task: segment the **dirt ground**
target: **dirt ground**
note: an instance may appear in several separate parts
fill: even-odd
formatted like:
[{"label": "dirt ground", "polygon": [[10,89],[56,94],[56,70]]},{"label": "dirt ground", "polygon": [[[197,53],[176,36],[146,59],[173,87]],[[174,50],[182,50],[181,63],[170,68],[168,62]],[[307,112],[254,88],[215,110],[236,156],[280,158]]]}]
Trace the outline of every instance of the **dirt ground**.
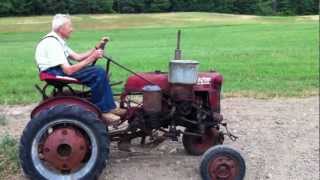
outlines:
[{"label": "dirt ground", "polygon": [[[246,161],[247,168],[246,179],[251,180],[262,180],[266,179],[281,180],[319,180],[319,97],[310,97],[306,98],[285,98],[264,100],[249,98],[228,98],[222,100],[222,113],[229,124],[230,130],[240,138],[236,142],[232,142],[227,138],[225,142],[241,151]],[[117,150],[115,145],[112,144],[110,160],[106,169],[100,178],[102,180],[111,180],[115,179],[126,180],[201,180],[198,169],[201,157],[190,156],[186,155],[181,142],[173,142],[167,141],[153,149],[146,149],[136,148],[134,153],[121,152]],[[6,133],[19,137],[25,125],[28,121],[30,111],[36,104],[22,106],[0,106],[0,113],[5,116],[8,121],[7,125],[0,125],[0,137]],[[26,179],[21,175],[17,175],[12,179]]]}]

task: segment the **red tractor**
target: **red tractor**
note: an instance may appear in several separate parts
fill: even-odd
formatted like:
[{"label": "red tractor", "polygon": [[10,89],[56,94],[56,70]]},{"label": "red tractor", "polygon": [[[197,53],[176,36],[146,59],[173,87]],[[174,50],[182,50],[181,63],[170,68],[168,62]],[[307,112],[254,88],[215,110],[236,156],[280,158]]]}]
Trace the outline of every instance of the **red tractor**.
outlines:
[{"label": "red tractor", "polygon": [[[213,146],[224,143],[224,134],[235,140],[235,137],[226,128],[226,132],[221,132],[221,126],[227,127],[220,112],[220,95],[223,78],[218,72],[212,71],[197,73],[197,67],[198,63],[194,61],[174,60],[170,62],[170,72],[168,73],[158,71],[145,73],[136,73],[105,56],[107,60],[107,72],[111,62],[133,73],[125,82],[123,92],[119,94],[119,106],[126,109],[127,113],[122,116],[119,124],[109,125],[102,120],[100,110],[90,102],[90,91],[75,89],[73,84],[82,85],[78,80],[68,77],[55,76],[47,73],[40,73],[40,79],[46,82],[43,88],[36,86],[42,95],[43,99],[31,114],[31,120],[25,128],[21,138],[19,154],[22,167],[26,175],[32,179],[96,179],[105,167],[109,152],[109,145],[111,141],[118,142],[119,147],[130,146],[131,140],[139,138],[141,146],[154,146],[168,139],[178,142],[178,137],[182,135],[182,143],[187,153],[191,155],[200,155]],[[228,177],[232,180],[243,176],[242,165],[237,158],[230,158],[232,163],[222,163],[218,161],[208,162],[206,166],[213,165],[216,171],[223,172],[221,177]],[[180,59],[179,42],[175,58]],[[221,179],[219,175],[215,174],[216,179]]]}]

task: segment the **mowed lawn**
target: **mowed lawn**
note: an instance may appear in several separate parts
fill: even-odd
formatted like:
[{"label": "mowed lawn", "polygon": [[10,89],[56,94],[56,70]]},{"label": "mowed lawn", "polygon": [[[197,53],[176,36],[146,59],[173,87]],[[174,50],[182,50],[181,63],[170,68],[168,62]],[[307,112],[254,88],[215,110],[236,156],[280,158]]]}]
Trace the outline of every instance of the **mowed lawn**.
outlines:
[{"label": "mowed lawn", "polygon": [[[181,46],[183,54],[183,59],[192,59],[200,62],[200,70],[218,70],[224,77],[224,83],[223,88],[224,96],[248,96],[261,98],[317,95],[319,88],[319,25],[317,16],[281,17],[266,17],[231,15],[210,13],[165,13],[163,14],[119,15],[81,15],[73,16],[75,31],[72,37],[69,41],[69,45],[76,51],[82,51],[94,46],[101,36],[109,36],[111,39],[106,52],[120,63],[138,72],[159,70],[168,71],[168,61],[173,58],[176,42],[176,33],[178,29],[182,29],[182,37]],[[41,99],[34,87],[34,84],[44,85],[38,80],[38,73],[34,59],[34,53],[35,47],[40,38],[50,30],[51,16],[35,17],[0,18],[0,104],[11,104],[37,102]],[[114,81],[125,80],[129,73],[113,66],[111,80]],[[113,89],[117,92],[122,91],[122,85]],[[99,64],[104,66],[104,61],[100,60]]]}]

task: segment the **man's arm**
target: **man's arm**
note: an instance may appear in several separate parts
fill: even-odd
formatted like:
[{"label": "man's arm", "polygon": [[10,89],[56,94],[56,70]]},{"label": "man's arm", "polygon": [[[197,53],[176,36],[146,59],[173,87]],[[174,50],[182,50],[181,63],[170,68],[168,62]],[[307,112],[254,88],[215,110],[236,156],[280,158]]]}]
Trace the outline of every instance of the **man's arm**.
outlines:
[{"label": "man's arm", "polygon": [[86,52],[82,53],[70,52],[69,57],[70,58],[76,61],[79,61],[80,62],[88,58],[95,50],[94,48],[92,49],[91,49]]},{"label": "man's arm", "polygon": [[93,51],[89,56],[78,63],[73,65],[71,65],[66,63],[61,65],[61,67],[62,69],[65,74],[70,75],[78,71],[86,66],[90,64],[99,58],[101,58],[103,55],[103,50],[99,49],[100,50],[93,50]]},{"label": "man's arm", "polygon": [[96,44],[95,48],[91,49],[86,52],[82,53],[77,53],[73,51],[70,48],[69,57],[70,58],[74,60],[79,61],[79,62],[85,60],[83,59],[87,59],[96,49],[101,49],[103,50],[106,44],[109,40],[109,37],[102,37],[100,41]]}]

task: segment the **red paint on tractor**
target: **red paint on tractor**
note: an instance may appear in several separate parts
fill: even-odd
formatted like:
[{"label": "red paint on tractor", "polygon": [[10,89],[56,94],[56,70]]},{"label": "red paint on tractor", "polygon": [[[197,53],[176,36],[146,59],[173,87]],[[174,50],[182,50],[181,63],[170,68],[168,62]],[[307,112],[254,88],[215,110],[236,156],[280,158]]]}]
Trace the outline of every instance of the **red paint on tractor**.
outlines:
[{"label": "red paint on tractor", "polygon": [[69,83],[81,84],[82,83],[78,80],[74,78],[66,76],[58,76],[45,72],[40,72],[39,77],[41,81],[53,82],[64,83],[68,84]]},{"label": "red paint on tractor", "polygon": [[[167,73],[159,72],[152,72],[148,73],[138,73],[138,75],[152,82],[160,87],[162,91],[167,91],[169,87],[168,78],[168,77]],[[129,76],[125,85],[125,91],[128,92],[141,92],[143,91],[143,87],[147,85],[149,85],[151,84],[147,82],[139,77],[135,75],[131,75],[133,76]]]},{"label": "red paint on tractor", "polygon": [[80,167],[82,162],[86,155],[88,150],[88,146],[85,138],[79,131],[72,127],[62,127],[64,128],[59,128],[52,131],[45,139],[41,151],[42,149],[43,160],[45,160],[48,164],[56,169],[61,170],[66,170],[70,171],[75,170]]},{"label": "red paint on tractor", "polygon": [[223,76],[216,72],[202,72],[198,74],[198,81],[196,85],[194,87],[194,91],[199,92],[207,92],[209,96],[209,99],[212,111],[215,112],[220,112],[220,96],[221,88],[223,81]]},{"label": "red paint on tractor", "polygon": [[[197,84],[193,86],[193,92],[204,92],[208,93],[211,107],[212,111],[219,112],[220,100],[220,92],[223,81],[223,77],[219,73],[214,71],[208,72],[198,72],[198,79]],[[142,77],[152,82],[156,85],[160,86],[161,90],[166,93],[169,93],[171,87],[168,81],[168,74],[163,72],[159,72],[155,72],[145,73],[137,73]],[[125,95],[136,92],[143,92],[143,87],[150,84],[144,80],[137,76],[133,75],[129,76],[126,82],[123,95],[121,99],[122,100],[124,99]],[[120,104],[124,104],[121,101]]]},{"label": "red paint on tractor", "polygon": [[49,109],[55,106],[63,104],[76,105],[81,107],[89,111],[94,112],[100,119],[101,117],[101,111],[93,104],[89,101],[82,98],[80,98],[72,96],[60,96],[58,97],[53,97],[41,102],[31,113],[31,118],[32,118],[42,111],[48,109]]}]

